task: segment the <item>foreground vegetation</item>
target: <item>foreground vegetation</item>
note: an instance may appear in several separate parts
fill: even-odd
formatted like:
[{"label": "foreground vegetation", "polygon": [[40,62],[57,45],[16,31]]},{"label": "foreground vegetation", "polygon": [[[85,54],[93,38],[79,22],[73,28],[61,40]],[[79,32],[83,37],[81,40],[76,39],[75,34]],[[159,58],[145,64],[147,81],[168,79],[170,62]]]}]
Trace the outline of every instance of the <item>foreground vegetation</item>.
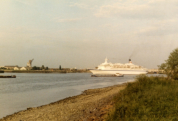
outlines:
[{"label": "foreground vegetation", "polygon": [[136,82],[132,83],[129,83],[127,87],[116,96],[114,100],[115,102],[115,108],[108,117],[108,121],[177,121],[178,119],[178,81],[176,81],[172,79],[168,79],[164,77],[149,77],[145,75],[141,75],[136,78]]}]

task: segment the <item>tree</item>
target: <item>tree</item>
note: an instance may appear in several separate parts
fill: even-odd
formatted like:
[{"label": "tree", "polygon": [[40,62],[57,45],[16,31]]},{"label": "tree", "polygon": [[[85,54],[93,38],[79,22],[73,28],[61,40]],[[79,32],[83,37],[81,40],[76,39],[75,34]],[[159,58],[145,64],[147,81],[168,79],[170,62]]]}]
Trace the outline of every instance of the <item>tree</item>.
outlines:
[{"label": "tree", "polygon": [[34,66],[33,65],[32,70],[37,70],[37,68],[38,67]]},{"label": "tree", "polygon": [[46,70],[48,70],[48,67],[46,67]]},{"label": "tree", "polygon": [[41,69],[43,69],[41,70],[45,69],[44,65],[42,65]]},{"label": "tree", "polygon": [[160,70],[164,70],[168,78],[169,78],[173,79],[178,80],[178,48],[177,48],[171,52],[167,60],[166,59],[164,64],[163,62],[160,66],[158,66]]},{"label": "tree", "polygon": [[61,64],[59,67],[59,70],[61,70]]}]

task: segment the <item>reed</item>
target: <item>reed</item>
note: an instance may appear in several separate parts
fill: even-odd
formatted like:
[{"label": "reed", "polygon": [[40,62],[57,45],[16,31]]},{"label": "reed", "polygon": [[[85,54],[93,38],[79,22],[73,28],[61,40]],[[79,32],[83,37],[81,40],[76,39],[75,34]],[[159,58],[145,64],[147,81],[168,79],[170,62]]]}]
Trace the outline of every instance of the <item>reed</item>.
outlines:
[{"label": "reed", "polygon": [[177,121],[178,119],[178,81],[176,80],[169,80],[163,77],[149,77],[145,75],[141,75],[137,77],[136,78],[136,82],[132,83],[129,83],[125,89],[118,93],[118,95],[114,98],[115,106],[114,110],[108,115],[108,121]]}]

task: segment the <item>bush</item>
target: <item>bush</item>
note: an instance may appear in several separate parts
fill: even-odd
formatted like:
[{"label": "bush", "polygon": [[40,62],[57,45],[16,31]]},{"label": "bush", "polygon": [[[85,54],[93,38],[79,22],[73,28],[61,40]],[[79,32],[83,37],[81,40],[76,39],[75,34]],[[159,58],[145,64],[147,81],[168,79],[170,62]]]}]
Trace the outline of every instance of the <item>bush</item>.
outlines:
[{"label": "bush", "polygon": [[150,77],[143,75],[141,75],[136,78],[136,82],[132,83],[129,83],[125,89],[118,93],[114,100],[115,102],[115,108],[113,112],[109,115],[108,120],[109,121],[144,121],[142,120],[150,121],[154,120],[155,121],[165,120],[167,121],[178,120],[178,87],[178,82],[173,80],[167,80],[166,78],[162,77]]}]

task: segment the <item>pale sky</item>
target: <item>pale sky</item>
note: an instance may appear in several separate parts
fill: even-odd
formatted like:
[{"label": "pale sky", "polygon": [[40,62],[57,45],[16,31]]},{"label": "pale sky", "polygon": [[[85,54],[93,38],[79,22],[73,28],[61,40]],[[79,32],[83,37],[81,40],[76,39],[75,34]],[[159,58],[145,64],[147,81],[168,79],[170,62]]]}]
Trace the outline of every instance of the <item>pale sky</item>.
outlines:
[{"label": "pale sky", "polygon": [[167,59],[169,55],[174,49],[178,47],[178,0],[0,0],[0,53],[1,57],[0,62],[0,66],[11,65],[25,66],[29,59],[34,59],[33,66],[45,66],[58,68],[60,66],[68,68],[94,68],[104,61],[106,57],[113,63],[127,63],[130,56],[133,63],[148,68],[155,68]]}]

